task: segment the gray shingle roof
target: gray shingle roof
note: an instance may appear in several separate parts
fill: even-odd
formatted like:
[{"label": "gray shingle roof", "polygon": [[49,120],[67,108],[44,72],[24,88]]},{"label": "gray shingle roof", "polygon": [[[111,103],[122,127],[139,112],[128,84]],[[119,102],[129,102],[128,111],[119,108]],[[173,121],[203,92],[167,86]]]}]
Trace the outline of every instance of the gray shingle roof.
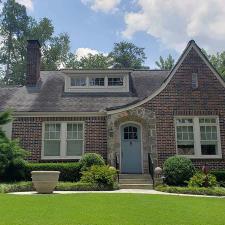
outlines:
[{"label": "gray shingle roof", "polygon": [[81,94],[77,93],[64,93],[64,75],[62,71],[41,71],[41,79],[42,83],[39,88],[33,87],[4,87],[0,88],[0,111],[10,108],[17,112],[96,112],[105,110],[109,108],[114,108],[129,105],[142,99],[150,95],[159,88],[168,75],[170,71],[154,70],[136,70],[131,72],[131,89],[129,93],[85,93]]}]

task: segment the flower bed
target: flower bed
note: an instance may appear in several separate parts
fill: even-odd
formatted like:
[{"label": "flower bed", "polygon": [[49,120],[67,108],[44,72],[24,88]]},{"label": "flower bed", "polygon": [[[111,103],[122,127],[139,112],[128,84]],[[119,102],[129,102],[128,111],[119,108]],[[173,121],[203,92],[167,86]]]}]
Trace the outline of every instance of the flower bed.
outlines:
[{"label": "flower bed", "polygon": [[156,189],[155,190],[163,192],[173,193],[184,194],[202,195],[219,196],[225,196],[225,188],[219,187],[208,188],[200,187],[186,187],[168,186],[158,186],[154,188]]}]

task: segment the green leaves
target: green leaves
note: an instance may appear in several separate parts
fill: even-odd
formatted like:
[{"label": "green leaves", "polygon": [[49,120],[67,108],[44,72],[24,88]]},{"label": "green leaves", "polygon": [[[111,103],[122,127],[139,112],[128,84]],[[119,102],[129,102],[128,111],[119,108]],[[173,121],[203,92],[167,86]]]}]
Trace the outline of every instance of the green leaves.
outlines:
[{"label": "green leaves", "polygon": [[157,61],[155,62],[159,69],[163,69],[168,70],[172,69],[175,64],[175,61],[171,55],[169,53],[169,56],[165,59],[164,60],[162,56],[160,56],[159,61]]},{"label": "green leaves", "polygon": [[141,69],[146,58],[146,56],[143,48],[138,47],[132,43],[123,41],[122,42],[116,43],[115,42],[114,47],[112,51],[109,55],[109,57],[111,57],[113,61],[113,66],[114,68],[118,68]]}]

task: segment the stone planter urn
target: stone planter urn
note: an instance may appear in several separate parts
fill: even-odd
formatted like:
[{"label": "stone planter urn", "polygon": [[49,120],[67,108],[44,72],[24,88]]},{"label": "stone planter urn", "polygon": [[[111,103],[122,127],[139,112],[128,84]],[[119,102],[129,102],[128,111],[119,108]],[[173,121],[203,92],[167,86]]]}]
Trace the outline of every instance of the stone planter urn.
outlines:
[{"label": "stone planter urn", "polygon": [[31,172],[32,182],[37,192],[41,194],[49,194],[53,192],[58,182],[60,172],[58,171],[33,171]]}]

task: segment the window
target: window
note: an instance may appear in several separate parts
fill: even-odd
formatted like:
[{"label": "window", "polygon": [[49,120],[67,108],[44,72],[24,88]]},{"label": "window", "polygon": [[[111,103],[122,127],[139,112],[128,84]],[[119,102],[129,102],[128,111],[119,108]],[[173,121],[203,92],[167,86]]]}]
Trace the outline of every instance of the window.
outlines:
[{"label": "window", "polygon": [[86,77],[78,77],[74,78],[75,77],[71,78],[71,86],[86,86]]},{"label": "window", "polygon": [[216,119],[215,119],[201,118],[203,119],[199,119],[200,126],[201,142],[201,154],[204,155],[216,155],[218,151],[218,139],[217,132],[218,134],[217,128]]},{"label": "window", "polygon": [[60,133],[61,125],[57,123],[55,124],[45,124],[44,144],[44,155],[47,156],[60,156],[60,139],[61,141]]},{"label": "window", "polygon": [[193,120],[191,119],[177,119],[176,124],[177,122],[177,146],[178,154],[185,155],[194,155],[194,139],[193,124]]},{"label": "window", "polygon": [[108,78],[108,86],[123,86],[123,78],[121,77],[117,77],[113,78]]},{"label": "window", "polygon": [[179,155],[183,155],[195,157],[213,157],[217,156],[220,157],[221,155],[220,143],[219,136],[220,138],[219,131],[219,121],[217,117],[192,117],[188,118],[176,118],[176,132],[177,148],[177,152]]},{"label": "window", "polygon": [[198,87],[198,74],[196,73],[192,73],[192,87],[193,89],[197,89]]},{"label": "window", "polygon": [[104,86],[105,85],[104,78],[90,78],[90,86]]},{"label": "window", "polygon": [[137,132],[137,128],[136,127],[128,126],[129,127],[125,127],[124,130],[124,138],[125,140],[130,139],[138,139]]},{"label": "window", "polygon": [[83,143],[83,124],[75,124],[71,123],[70,125],[68,122],[67,127],[67,148],[66,150],[67,156],[80,156],[82,155]]},{"label": "window", "polygon": [[44,131],[43,136],[43,142],[42,157],[48,159],[58,159],[69,158],[78,159],[82,156],[84,144],[83,126],[83,122],[58,122],[56,123],[45,123],[43,127]]}]

